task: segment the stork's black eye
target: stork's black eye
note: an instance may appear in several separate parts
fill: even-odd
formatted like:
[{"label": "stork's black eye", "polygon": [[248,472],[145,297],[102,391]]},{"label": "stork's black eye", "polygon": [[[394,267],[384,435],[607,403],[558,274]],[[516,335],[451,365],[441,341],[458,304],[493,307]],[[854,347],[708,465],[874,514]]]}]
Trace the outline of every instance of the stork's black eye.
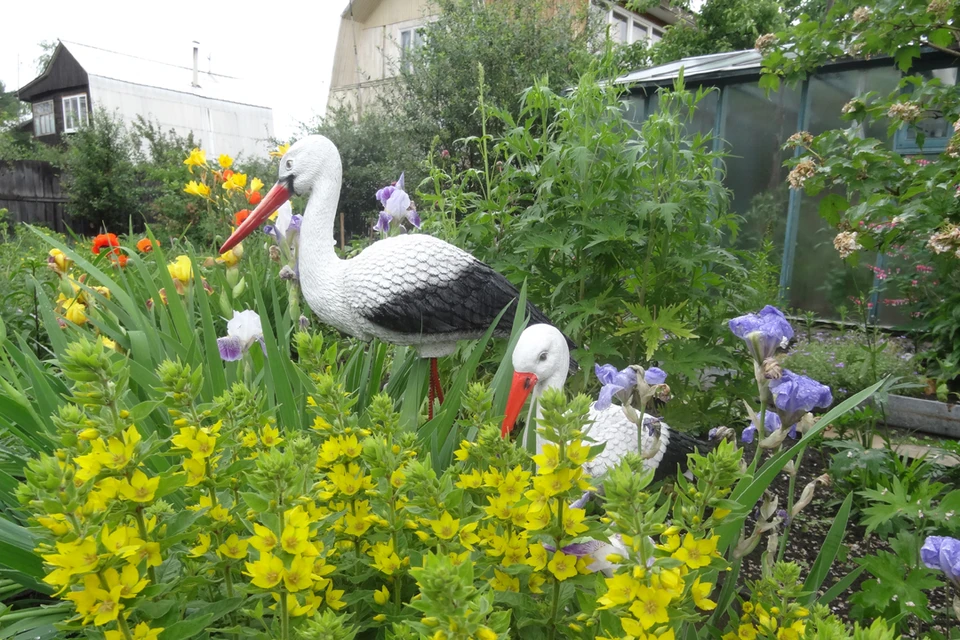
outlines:
[{"label": "stork's black eye", "polygon": [[546,361],[548,357],[548,353],[546,351],[539,353],[538,361],[542,362]]},{"label": "stork's black eye", "polygon": [[293,166],[293,159],[287,159],[286,162],[286,168],[287,170],[291,170]]}]

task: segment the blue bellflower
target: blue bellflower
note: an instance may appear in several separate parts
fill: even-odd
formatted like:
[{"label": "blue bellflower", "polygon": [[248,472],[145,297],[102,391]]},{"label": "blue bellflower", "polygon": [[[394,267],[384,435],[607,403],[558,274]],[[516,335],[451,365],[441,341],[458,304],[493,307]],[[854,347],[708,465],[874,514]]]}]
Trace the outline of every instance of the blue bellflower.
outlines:
[{"label": "blue bellflower", "polygon": [[950,581],[960,587],[960,540],[950,537],[928,536],[921,549],[921,561],[929,568],[942,571]]}]

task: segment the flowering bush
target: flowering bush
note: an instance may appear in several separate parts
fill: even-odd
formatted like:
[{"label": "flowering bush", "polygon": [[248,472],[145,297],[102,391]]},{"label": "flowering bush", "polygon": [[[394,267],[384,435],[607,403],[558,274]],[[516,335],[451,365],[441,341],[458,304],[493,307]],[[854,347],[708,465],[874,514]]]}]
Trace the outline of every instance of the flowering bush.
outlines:
[{"label": "flowering bush", "polygon": [[[886,266],[873,269],[887,306],[904,306],[918,329],[935,343],[927,356],[931,370],[940,378],[939,394],[944,398],[957,390],[955,379],[960,371],[960,343],[956,339],[960,323],[953,312],[960,297],[960,234],[957,230],[958,162],[960,158],[960,101],[954,85],[943,82],[920,61],[921,42],[941,53],[944,59],[934,66],[952,66],[957,57],[956,6],[947,1],[909,0],[905,2],[848,0],[832,3],[823,21],[805,19],[777,36],[765,50],[761,86],[774,90],[782,79],[795,83],[828,60],[846,56],[890,56],[904,75],[896,88],[887,95],[859,95],[843,107],[841,116],[850,122],[849,128],[829,130],[815,137],[805,131],[793,135],[787,145],[799,148],[798,157],[791,161],[790,186],[814,195],[828,189],[835,190],[821,200],[820,213],[838,232],[834,244],[841,257],[855,263],[861,250],[877,251],[885,256]],[[898,133],[912,135],[923,157],[907,155],[884,141],[862,135],[866,127],[885,126],[888,138]],[[942,136],[948,138],[942,150],[926,143],[932,122],[947,123]]]}]

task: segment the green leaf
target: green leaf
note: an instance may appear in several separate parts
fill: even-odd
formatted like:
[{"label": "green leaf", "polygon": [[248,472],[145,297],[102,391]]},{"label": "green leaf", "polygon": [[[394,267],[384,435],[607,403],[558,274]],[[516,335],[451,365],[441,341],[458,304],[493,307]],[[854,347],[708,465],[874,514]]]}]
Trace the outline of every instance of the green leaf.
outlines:
[{"label": "green leaf", "polygon": [[209,613],[202,615],[192,615],[188,619],[180,621],[164,629],[158,636],[158,640],[187,640],[194,637],[203,631],[214,619],[214,614]]},{"label": "green leaf", "polygon": [[838,194],[827,194],[821,199],[819,207],[819,215],[831,225],[836,226],[840,222],[842,215],[849,207],[849,203],[846,198]]},{"label": "green leaf", "polygon": [[807,604],[812,604],[817,598],[817,592],[828,574],[839,549],[846,530],[846,525],[850,514],[854,492],[850,492],[839,509],[828,533],[821,545],[821,549],[804,583],[803,590],[810,593],[806,598]]},{"label": "green leaf", "polygon": [[269,501],[258,494],[253,492],[241,492],[240,494],[247,506],[258,513],[262,513],[268,511],[270,506]]},{"label": "green leaf", "polygon": [[900,48],[894,55],[895,62],[902,72],[907,73],[912,66],[914,59],[919,58],[921,52],[919,44],[912,44]]}]

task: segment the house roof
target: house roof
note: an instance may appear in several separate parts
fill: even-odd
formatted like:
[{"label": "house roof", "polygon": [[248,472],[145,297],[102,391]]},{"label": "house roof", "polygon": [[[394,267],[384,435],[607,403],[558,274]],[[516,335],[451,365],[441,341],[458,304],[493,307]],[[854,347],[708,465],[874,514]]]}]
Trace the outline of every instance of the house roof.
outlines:
[{"label": "house roof", "polygon": [[708,75],[722,75],[727,76],[745,72],[759,72],[763,56],[757,51],[752,49],[690,57],[664,64],[631,72],[616,79],[615,84],[659,84],[676,79],[682,67],[685,79]]},{"label": "house roof", "polygon": [[238,78],[199,70],[198,77],[199,88],[192,85],[192,68],[108,50],[75,42],[61,41],[44,71],[41,75],[20,89],[20,93],[28,93],[30,87],[42,80],[50,73],[61,50],[66,49],[76,60],[88,75],[116,80],[133,84],[175,91],[212,99],[269,108],[256,100],[256,93]]}]

